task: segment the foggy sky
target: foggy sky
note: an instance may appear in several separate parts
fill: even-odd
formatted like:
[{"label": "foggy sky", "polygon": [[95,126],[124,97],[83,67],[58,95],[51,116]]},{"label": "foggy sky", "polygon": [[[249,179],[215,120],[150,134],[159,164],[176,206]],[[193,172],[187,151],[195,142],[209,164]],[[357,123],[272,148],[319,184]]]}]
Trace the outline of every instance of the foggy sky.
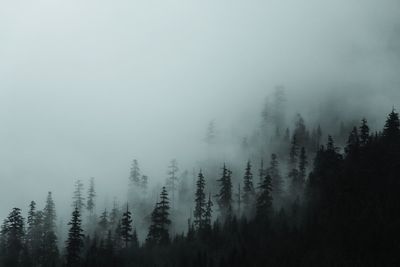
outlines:
[{"label": "foggy sky", "polygon": [[0,1],[0,217],[4,217],[13,206],[22,207],[25,211],[30,200],[35,199],[41,207],[48,190],[53,191],[57,208],[69,203],[75,179],[86,181],[95,176],[101,197],[119,195],[125,196],[131,159],[137,158],[143,171],[153,180],[164,181],[169,160],[176,157],[182,167],[191,169],[204,154],[202,142],[208,121],[214,119],[219,132],[236,136],[248,133],[247,126],[256,127],[264,98],[277,84],[286,85],[291,103],[291,112],[303,112],[308,116],[316,113],[329,95],[347,109],[335,108],[345,115],[349,111],[386,114],[388,107],[399,104],[400,20],[400,5],[398,0],[272,1],[261,0],[237,1],[144,0],[140,1],[112,0],[33,0]]}]

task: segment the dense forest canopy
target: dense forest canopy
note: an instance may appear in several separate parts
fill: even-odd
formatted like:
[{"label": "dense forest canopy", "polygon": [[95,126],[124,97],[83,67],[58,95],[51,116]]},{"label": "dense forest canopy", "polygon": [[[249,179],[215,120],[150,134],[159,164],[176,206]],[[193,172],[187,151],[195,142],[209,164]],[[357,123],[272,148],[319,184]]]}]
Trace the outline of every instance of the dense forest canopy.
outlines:
[{"label": "dense forest canopy", "polygon": [[48,192],[43,208],[34,201],[26,204],[28,212],[26,217],[19,207],[13,208],[1,226],[0,257],[2,266],[270,266],[319,266],[324,265],[345,266],[393,266],[399,264],[400,217],[397,212],[400,207],[400,180],[400,119],[394,107],[387,117],[382,130],[372,130],[366,118],[361,118],[355,126],[344,120],[333,133],[329,133],[319,124],[309,125],[301,114],[296,114],[293,125],[284,121],[286,95],[283,87],[276,87],[272,102],[268,99],[262,109],[260,126],[249,136],[242,139],[233,162],[218,161],[218,154],[213,152],[216,140],[214,121],[208,125],[204,141],[211,151],[208,157],[200,161],[201,169],[181,170],[177,159],[172,159],[166,168],[167,178],[162,186],[150,186],[148,177],[141,168],[138,160],[133,160],[126,182],[128,190],[124,203],[116,197],[111,209],[101,204],[101,195],[96,194],[96,180],[92,177],[86,185],[80,180],[75,180],[71,208],[72,212],[68,222],[57,224],[57,211],[52,192]]}]

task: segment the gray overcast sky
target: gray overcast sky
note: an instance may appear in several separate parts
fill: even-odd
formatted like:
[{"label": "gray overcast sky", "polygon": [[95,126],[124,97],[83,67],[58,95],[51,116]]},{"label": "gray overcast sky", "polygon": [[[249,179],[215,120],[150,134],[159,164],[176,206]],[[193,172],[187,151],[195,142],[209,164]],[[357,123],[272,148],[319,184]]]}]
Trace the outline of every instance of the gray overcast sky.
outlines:
[{"label": "gray overcast sky", "polygon": [[219,129],[230,129],[240,114],[259,114],[263,98],[275,84],[285,84],[293,94],[305,95],[325,88],[308,88],[309,84],[325,85],[336,82],[364,84],[376,89],[370,93],[375,96],[382,90],[388,93],[379,100],[388,105],[390,97],[398,93],[399,41],[399,0],[338,0],[334,1],[308,0],[265,1],[258,0],[240,1],[140,0],[16,0],[10,1],[0,0],[0,216],[4,216],[13,205],[25,207],[32,198],[42,202],[48,189],[54,191],[57,202],[70,199],[74,179],[80,178],[85,181],[92,176],[96,177],[102,194],[108,188],[111,197],[118,192],[124,195],[131,158],[139,158],[143,171],[162,182],[169,159],[176,157],[184,165],[190,167],[202,154],[200,143],[208,121],[215,118]]}]

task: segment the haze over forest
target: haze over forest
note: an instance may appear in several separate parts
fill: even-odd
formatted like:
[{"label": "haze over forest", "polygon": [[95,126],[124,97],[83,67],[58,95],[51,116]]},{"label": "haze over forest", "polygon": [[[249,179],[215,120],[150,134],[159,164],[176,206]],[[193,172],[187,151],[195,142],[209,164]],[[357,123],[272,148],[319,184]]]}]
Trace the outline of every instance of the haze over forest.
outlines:
[{"label": "haze over forest", "polygon": [[[48,191],[52,192],[57,209],[58,223],[65,224],[69,220],[75,180],[85,182],[85,194],[91,177],[95,177],[97,196],[97,215],[106,207],[110,208],[116,197],[121,205],[127,201],[130,170],[133,158],[139,160],[141,172],[148,176],[152,197],[156,202],[160,188],[165,182],[170,161],[177,159],[181,175],[184,170],[197,172],[211,162],[220,167],[226,162],[241,171],[232,174],[239,180],[248,157],[258,158],[255,154],[237,156],[245,140],[251,140],[263,126],[262,110],[272,101],[276,88],[284,88],[286,100],[284,110],[285,125],[293,130],[297,114],[301,114],[310,129],[320,124],[324,131],[324,143],[328,133],[335,134],[341,125],[349,127],[366,117],[372,132],[380,130],[391,107],[400,108],[400,4],[399,0],[277,1],[193,1],[171,0],[163,1],[55,0],[26,1],[0,2],[0,188],[0,218],[5,218],[12,207],[17,206],[26,214],[29,202],[34,199],[42,207]],[[205,139],[210,121],[214,122],[216,139],[211,150]],[[216,180],[218,175],[213,175],[207,179]],[[268,156],[275,151],[264,151]],[[270,127],[268,134],[276,131]]]}]

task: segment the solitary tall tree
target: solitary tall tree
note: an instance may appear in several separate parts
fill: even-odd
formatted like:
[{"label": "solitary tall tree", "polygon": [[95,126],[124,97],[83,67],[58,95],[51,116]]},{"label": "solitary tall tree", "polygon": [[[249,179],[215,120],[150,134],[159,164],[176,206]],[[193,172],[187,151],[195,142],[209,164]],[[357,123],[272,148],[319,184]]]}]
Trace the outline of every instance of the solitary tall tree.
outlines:
[{"label": "solitary tall tree", "polygon": [[27,220],[28,232],[33,226],[37,210],[36,209],[36,203],[35,201],[31,201],[29,208]]},{"label": "solitary tall tree", "polygon": [[194,219],[194,223],[198,230],[199,229],[203,228],[204,222],[204,218],[206,206],[206,198],[204,190],[205,190],[205,179],[200,169],[200,171],[198,177],[197,184],[196,182],[197,187],[195,195],[195,202]]},{"label": "solitary tall tree", "polygon": [[243,185],[244,183],[242,197],[245,211],[249,211],[252,206],[253,206],[253,202],[255,197],[255,192],[253,182],[253,175],[251,170],[252,166],[250,161],[248,161],[245,169],[245,173],[243,179]]},{"label": "solitary tall tree", "polygon": [[71,226],[70,227],[68,235],[68,238],[66,242],[66,265],[69,267],[79,266],[81,259],[81,254],[84,243],[83,242],[84,235],[82,234],[83,230],[81,226],[81,215],[78,206],[76,206],[72,214],[71,221],[67,224]]},{"label": "solitary tall tree", "polygon": [[169,236],[168,229],[171,222],[169,218],[169,210],[170,210],[168,194],[166,189],[164,186],[160,195],[159,210],[159,218],[161,233],[161,243],[165,243],[169,242]]},{"label": "solitary tall tree", "polygon": [[137,188],[140,187],[141,182],[140,179],[141,178],[140,174],[140,170],[138,161],[135,158],[132,162],[132,166],[131,167],[129,179],[132,185]]},{"label": "solitary tall tree", "polygon": [[55,266],[58,259],[59,253],[57,244],[56,227],[55,222],[56,224],[56,214],[55,205],[52,197],[52,193],[48,192],[46,203],[45,207],[43,211],[43,239],[42,243],[43,255],[43,266]]},{"label": "solitary tall tree", "polygon": [[127,203],[126,209],[127,210],[123,213],[121,221],[121,236],[124,243],[125,248],[127,248],[129,243],[132,239],[132,216],[130,211],[129,210],[128,205]]},{"label": "solitary tall tree", "polygon": [[29,250],[32,255],[33,247],[34,231],[35,225],[35,221],[37,213],[35,200],[30,202],[27,220],[27,226],[26,243]]},{"label": "solitary tall tree", "polygon": [[165,187],[163,187],[160,196],[160,202],[157,203],[151,215],[151,223],[147,237],[146,242],[150,246],[154,245],[158,245],[165,244],[169,243],[169,233],[168,229],[171,222],[169,219],[169,202],[168,195],[167,191]]},{"label": "solitary tall tree", "polygon": [[224,164],[221,178],[217,180],[219,182],[220,188],[219,193],[217,196],[217,201],[222,217],[225,218],[229,217],[232,213],[232,188],[231,175],[231,171],[227,169],[226,165]]},{"label": "solitary tall tree", "polygon": [[86,207],[90,215],[92,215],[94,211],[95,207],[95,196],[96,198],[95,185],[94,179],[93,176],[90,180],[88,192],[87,202]]},{"label": "solitary tall tree", "polygon": [[176,201],[175,195],[178,188],[178,179],[179,181],[177,174],[179,170],[178,165],[178,163],[176,159],[172,159],[168,168],[168,173],[167,171],[168,176],[167,180],[166,185],[172,197],[171,202],[172,209],[176,208],[175,207],[175,199]]},{"label": "solitary tall tree", "polygon": [[75,208],[77,207],[79,210],[80,215],[82,211],[82,210],[85,205],[84,201],[85,199],[83,195],[83,184],[80,179],[75,182],[75,190],[73,196],[73,200],[72,207]]}]

